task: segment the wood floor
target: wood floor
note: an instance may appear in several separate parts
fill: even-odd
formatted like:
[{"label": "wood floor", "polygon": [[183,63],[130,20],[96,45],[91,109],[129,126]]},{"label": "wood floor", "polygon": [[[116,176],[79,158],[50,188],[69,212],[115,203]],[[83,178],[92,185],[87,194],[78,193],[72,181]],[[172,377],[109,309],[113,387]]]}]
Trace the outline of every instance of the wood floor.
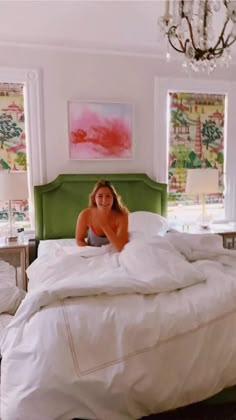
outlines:
[{"label": "wood floor", "polygon": [[[182,408],[164,413],[161,413],[156,415],[152,415],[144,417],[139,420],[236,420],[236,403],[218,404],[213,405],[209,405],[198,403],[199,404],[194,404],[184,408]],[[82,419],[77,418],[71,420],[86,420]],[[102,418],[98,420],[103,420]]]},{"label": "wood floor", "polygon": [[211,405],[202,404],[194,404],[190,406],[165,413],[161,413],[157,415],[152,415],[147,417],[143,417],[142,420],[236,420],[236,403],[219,404]]}]

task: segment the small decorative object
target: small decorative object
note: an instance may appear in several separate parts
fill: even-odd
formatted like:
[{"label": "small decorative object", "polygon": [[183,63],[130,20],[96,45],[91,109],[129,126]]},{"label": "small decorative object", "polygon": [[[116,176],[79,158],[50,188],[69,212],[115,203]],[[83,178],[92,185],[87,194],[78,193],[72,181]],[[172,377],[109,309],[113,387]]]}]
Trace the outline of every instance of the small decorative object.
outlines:
[{"label": "small decorative object", "polygon": [[176,52],[184,54],[185,58],[183,65],[184,68],[189,69],[195,72],[201,71],[205,71],[209,74],[215,69],[218,63],[228,66],[231,59],[230,52],[230,48],[236,39],[236,2],[232,0],[174,0],[170,2],[170,0],[165,0],[165,12],[159,21],[161,32],[167,39],[167,58],[170,58],[169,44]]},{"label": "small decorative object", "polygon": [[133,147],[132,131],[133,119],[133,107],[131,104],[119,103],[82,102],[81,102],[71,100],[68,104],[69,143],[69,159],[86,159],[91,160],[101,159],[105,160],[112,159],[131,159]]},{"label": "small decorative object", "polygon": [[24,228],[22,227],[20,228],[18,228],[17,231],[18,241],[21,243],[25,242],[24,241]]}]

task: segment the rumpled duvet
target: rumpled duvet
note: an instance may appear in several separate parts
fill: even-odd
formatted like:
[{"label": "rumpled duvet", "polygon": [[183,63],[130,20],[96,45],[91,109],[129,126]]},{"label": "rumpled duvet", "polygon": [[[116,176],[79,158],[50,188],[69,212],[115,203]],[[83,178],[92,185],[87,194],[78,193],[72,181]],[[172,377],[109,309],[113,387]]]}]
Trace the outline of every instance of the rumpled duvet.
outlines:
[{"label": "rumpled duvet", "polygon": [[14,315],[21,302],[25,296],[26,292],[20,288],[15,285],[16,280],[14,267],[13,267],[8,263],[0,259],[0,314],[5,314]]},{"label": "rumpled duvet", "polygon": [[80,418],[107,420],[129,420],[170,409],[204,399],[236,383],[236,252],[222,249],[221,238],[215,235],[194,235],[169,232],[165,237],[157,237],[146,240],[137,239],[129,242],[121,253],[117,253],[109,246],[98,248],[57,247],[49,256],[42,255],[28,269],[29,291],[1,340],[2,373],[1,420],[47,420]]}]

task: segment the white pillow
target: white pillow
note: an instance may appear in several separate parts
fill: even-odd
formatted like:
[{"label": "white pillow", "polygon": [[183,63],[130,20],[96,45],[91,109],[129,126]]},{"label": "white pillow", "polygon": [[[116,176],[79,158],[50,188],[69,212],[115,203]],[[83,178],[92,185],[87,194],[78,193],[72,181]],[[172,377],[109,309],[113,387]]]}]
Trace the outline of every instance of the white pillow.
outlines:
[{"label": "white pillow", "polygon": [[7,313],[11,315],[14,315],[19,305],[26,295],[26,292],[22,289],[19,288],[15,286],[10,287],[6,286],[7,287],[2,287],[0,290],[0,313]]},{"label": "white pillow", "polygon": [[152,212],[144,211],[138,211],[129,213],[129,231],[131,234],[131,238],[135,231],[141,233],[147,238],[157,235],[161,235],[165,234],[169,227],[168,223],[166,219],[160,215]]}]

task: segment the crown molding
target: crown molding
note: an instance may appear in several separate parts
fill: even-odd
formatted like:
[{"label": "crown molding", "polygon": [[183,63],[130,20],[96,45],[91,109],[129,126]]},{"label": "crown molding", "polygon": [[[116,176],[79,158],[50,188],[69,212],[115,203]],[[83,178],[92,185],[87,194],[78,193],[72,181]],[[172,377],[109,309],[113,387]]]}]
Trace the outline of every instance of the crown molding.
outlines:
[{"label": "crown molding", "polygon": [[45,43],[38,42],[18,41],[4,40],[0,40],[0,47],[12,47],[45,50],[71,52],[78,52],[88,54],[107,55],[130,56],[139,57],[154,58],[158,58],[163,59],[163,54],[158,48],[150,47],[144,47],[130,46],[124,47],[118,46],[110,48],[106,45],[102,45],[90,44],[89,45],[79,44],[71,42],[71,44],[61,44],[54,42],[43,42]]},{"label": "crown molding", "polygon": [[[158,42],[156,47],[144,47],[132,46],[132,45],[124,47],[125,46],[115,46],[111,48],[106,45],[99,44],[83,44],[75,42],[66,43],[62,41],[55,41],[42,42],[36,41],[30,42],[21,40],[17,41],[7,40],[0,40],[0,47],[15,48],[19,48],[34,49],[48,51],[55,51],[71,53],[79,53],[95,55],[102,55],[144,58],[153,59],[158,59],[166,62],[166,52],[162,47],[158,47]],[[172,63],[180,63],[182,60],[182,55],[177,53],[173,52],[170,59]],[[236,64],[236,57],[232,56],[231,64],[234,65]]]}]

